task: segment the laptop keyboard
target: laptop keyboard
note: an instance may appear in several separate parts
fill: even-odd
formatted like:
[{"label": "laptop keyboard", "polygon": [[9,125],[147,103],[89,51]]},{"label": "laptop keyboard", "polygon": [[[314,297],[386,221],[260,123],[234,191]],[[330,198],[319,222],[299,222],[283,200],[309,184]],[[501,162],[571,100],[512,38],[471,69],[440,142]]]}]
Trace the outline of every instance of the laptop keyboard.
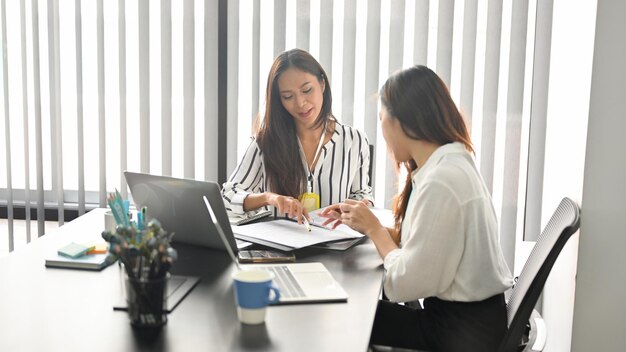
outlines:
[{"label": "laptop keyboard", "polygon": [[266,267],[263,267],[263,269],[274,273],[275,277],[274,280],[275,284],[280,288],[281,297],[288,298],[300,298],[306,296],[304,292],[289,269],[285,266],[270,266]]}]

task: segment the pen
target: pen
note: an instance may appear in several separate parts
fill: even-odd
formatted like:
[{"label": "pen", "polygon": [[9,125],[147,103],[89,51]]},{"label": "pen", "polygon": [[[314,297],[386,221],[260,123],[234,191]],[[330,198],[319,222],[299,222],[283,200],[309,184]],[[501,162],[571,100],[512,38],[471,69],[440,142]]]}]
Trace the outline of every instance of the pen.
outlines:
[{"label": "pen", "polygon": [[309,232],[311,232],[311,228],[309,223],[306,217],[303,216],[303,223],[308,231]]},{"label": "pen", "polygon": [[138,212],[137,215],[137,227],[139,230],[143,230],[143,214],[142,212]]},{"label": "pen", "polygon": [[142,219],[143,225],[145,228],[146,219],[147,207],[145,206],[143,207],[142,207],[141,211],[142,215]]}]

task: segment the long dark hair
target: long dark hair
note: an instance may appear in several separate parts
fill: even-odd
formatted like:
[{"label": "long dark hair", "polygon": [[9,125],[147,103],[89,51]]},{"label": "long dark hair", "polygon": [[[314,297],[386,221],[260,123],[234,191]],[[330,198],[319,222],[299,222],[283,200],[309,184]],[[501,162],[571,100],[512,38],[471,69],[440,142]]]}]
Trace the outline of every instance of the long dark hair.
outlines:
[{"label": "long dark hair", "polygon": [[[474,153],[469,132],[464,120],[451,97],[447,87],[440,77],[427,67],[419,65],[398,72],[388,78],[380,91],[381,104],[386,108],[389,116],[398,120],[405,134],[414,140],[420,140],[442,145],[454,142],[462,142],[468,151]],[[412,159],[402,163],[408,172],[403,191],[395,197],[393,207],[396,232],[400,234],[401,223],[404,217],[412,188],[411,173],[418,167]]]},{"label": "long dark hair", "polygon": [[264,158],[266,175],[270,190],[279,194],[290,196],[297,198],[306,190],[306,175],[300,154],[295,127],[294,119],[283,106],[280,97],[278,85],[278,80],[287,69],[292,68],[311,74],[316,77],[325,88],[323,92],[323,102],[320,113],[315,122],[313,128],[318,128],[329,120],[334,120],[331,109],[332,103],[332,96],[329,81],[325,72],[317,60],[306,51],[299,49],[293,49],[279,54],[274,61],[268,76],[266,95],[266,109],[256,134],[256,138]]}]

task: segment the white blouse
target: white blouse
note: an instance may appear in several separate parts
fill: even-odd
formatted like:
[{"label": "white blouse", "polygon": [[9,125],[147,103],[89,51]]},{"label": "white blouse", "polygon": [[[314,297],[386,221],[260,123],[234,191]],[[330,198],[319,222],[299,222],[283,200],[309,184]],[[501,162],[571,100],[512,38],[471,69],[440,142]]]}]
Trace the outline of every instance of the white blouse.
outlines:
[{"label": "white blouse", "polygon": [[[323,145],[319,158],[313,170],[313,191],[320,196],[320,206],[323,207],[349,199],[361,200],[366,199],[373,203],[372,189],[369,184],[369,169],[370,157],[368,140],[364,133],[352,127],[336,122],[333,135],[329,141]],[[251,193],[260,193],[271,190],[267,181],[263,159],[263,155],[256,140],[253,138],[242,160],[223,187],[222,194],[229,216],[236,215],[241,216],[245,215],[252,216],[258,211],[244,212],[243,205],[245,198]],[[305,162],[293,167],[305,168]]]},{"label": "white blouse", "polygon": [[413,189],[410,196],[401,230],[401,248],[389,252],[384,261],[386,272],[384,287],[389,300],[400,302],[435,296],[443,300],[469,302],[482,300],[505,291],[513,284],[512,276],[502,254],[499,240],[497,220],[490,194],[471,157],[462,143],[452,143],[440,147],[431,155],[424,165],[412,174]]}]

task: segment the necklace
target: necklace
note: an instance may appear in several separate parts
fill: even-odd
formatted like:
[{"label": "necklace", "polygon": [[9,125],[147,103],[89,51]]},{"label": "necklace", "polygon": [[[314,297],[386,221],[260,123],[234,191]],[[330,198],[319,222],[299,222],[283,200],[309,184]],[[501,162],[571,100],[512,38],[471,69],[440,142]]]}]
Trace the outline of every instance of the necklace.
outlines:
[{"label": "necklace", "polygon": [[299,144],[303,162],[305,168],[305,172],[308,174],[307,181],[307,186],[308,192],[312,192],[313,171],[313,167],[316,163],[317,159],[319,158],[327,130],[327,123],[325,123],[320,138],[315,154],[310,168],[306,161],[306,156],[304,153],[304,149],[301,142],[298,136],[298,140]]}]

